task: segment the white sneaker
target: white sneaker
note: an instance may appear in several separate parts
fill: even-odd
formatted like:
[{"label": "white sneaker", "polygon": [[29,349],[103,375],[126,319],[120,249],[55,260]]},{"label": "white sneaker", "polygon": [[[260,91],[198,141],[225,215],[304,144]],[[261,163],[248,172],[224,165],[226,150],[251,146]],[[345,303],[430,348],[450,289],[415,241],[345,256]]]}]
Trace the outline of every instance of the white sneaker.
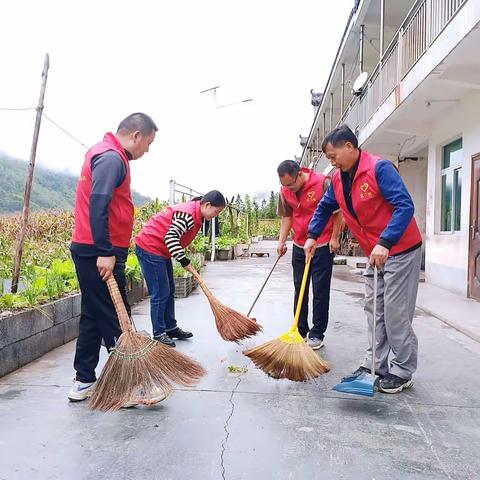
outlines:
[{"label": "white sneaker", "polygon": [[311,339],[310,336],[307,340],[307,345],[311,347],[313,350],[317,350],[323,347],[324,347],[324,343],[322,339],[312,337]]},{"label": "white sneaker", "polygon": [[68,395],[68,399],[73,402],[76,402],[85,400],[91,396],[96,382],[86,383],[81,382],[76,380],[75,379],[73,385]]},{"label": "white sneaker", "polygon": [[123,408],[130,408],[134,407],[138,405],[152,405],[160,402],[164,400],[168,397],[168,394],[161,390],[162,389],[157,388],[155,392],[153,392],[153,397],[149,399],[134,399],[130,400],[125,404]]}]

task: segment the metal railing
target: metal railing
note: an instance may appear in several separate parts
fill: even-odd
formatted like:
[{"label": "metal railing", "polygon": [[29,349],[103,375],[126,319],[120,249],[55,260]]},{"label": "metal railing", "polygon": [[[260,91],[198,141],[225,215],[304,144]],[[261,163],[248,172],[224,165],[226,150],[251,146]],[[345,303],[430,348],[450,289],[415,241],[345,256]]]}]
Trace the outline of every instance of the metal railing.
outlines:
[{"label": "metal railing", "polygon": [[[191,188],[178,183],[174,180],[170,180],[169,185],[169,204],[172,205],[176,203],[184,201],[189,200],[198,196],[203,196],[203,194]],[[181,198],[177,200],[177,194],[181,194]]]},{"label": "metal railing", "polygon": [[[359,132],[369,121],[379,108],[437,38],[452,19],[468,0],[418,0],[411,9],[377,65],[370,76],[368,83],[361,96],[354,96],[346,108],[337,124],[346,123],[354,131]],[[309,143],[312,145],[313,137]],[[322,138],[316,140],[321,142]]]}]

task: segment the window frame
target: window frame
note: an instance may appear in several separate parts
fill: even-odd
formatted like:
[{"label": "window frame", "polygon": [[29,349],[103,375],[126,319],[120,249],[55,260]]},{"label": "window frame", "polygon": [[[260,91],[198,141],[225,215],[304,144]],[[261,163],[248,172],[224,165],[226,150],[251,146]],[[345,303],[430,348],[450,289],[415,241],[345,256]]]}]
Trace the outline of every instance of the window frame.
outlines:
[{"label": "window frame", "polygon": [[[439,232],[442,234],[454,234],[461,231],[461,208],[462,182],[463,158],[462,154],[452,163],[452,154],[458,152],[463,152],[463,138],[461,137],[443,146],[441,150],[440,177],[439,185],[440,191],[440,219]],[[446,214],[444,200],[444,177],[446,186],[450,185],[450,214],[449,225],[444,225],[444,217]],[[457,215],[457,202],[461,206],[459,211],[460,221],[457,230],[457,225],[456,221]],[[460,180],[460,190],[459,195],[457,195],[458,179]],[[447,155],[449,159],[448,166],[445,166]],[[446,230],[444,227],[448,227]]]}]

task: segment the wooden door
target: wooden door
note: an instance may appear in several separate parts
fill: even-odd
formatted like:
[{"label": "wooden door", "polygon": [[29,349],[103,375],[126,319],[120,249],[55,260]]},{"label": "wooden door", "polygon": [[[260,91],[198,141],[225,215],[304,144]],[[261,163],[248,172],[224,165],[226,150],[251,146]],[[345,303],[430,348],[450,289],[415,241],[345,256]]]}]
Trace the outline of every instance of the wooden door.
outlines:
[{"label": "wooden door", "polygon": [[480,153],[472,157],[472,173],[471,196],[470,223],[469,274],[469,296],[480,301],[480,214]]}]

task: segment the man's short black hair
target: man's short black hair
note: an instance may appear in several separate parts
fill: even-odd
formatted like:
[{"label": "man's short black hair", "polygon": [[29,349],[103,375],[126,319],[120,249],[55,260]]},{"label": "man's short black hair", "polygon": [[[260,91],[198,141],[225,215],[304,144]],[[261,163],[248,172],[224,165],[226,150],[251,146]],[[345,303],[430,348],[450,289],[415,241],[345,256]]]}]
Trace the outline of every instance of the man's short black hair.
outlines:
[{"label": "man's short black hair", "polygon": [[131,114],[121,121],[117,129],[117,133],[122,131],[125,133],[130,133],[138,131],[143,135],[148,135],[158,131],[158,128],[155,123],[150,116],[140,112],[136,112]]},{"label": "man's short black hair", "polygon": [[300,166],[296,161],[292,160],[285,160],[280,163],[277,169],[277,172],[280,178],[287,174],[293,177],[297,175],[300,171]]},{"label": "man's short black hair", "polygon": [[358,148],[358,139],[352,131],[346,124],[343,124],[329,132],[325,138],[322,143],[322,151],[325,152],[326,146],[330,143],[334,147],[342,147],[346,142],[350,142],[355,148]]}]

